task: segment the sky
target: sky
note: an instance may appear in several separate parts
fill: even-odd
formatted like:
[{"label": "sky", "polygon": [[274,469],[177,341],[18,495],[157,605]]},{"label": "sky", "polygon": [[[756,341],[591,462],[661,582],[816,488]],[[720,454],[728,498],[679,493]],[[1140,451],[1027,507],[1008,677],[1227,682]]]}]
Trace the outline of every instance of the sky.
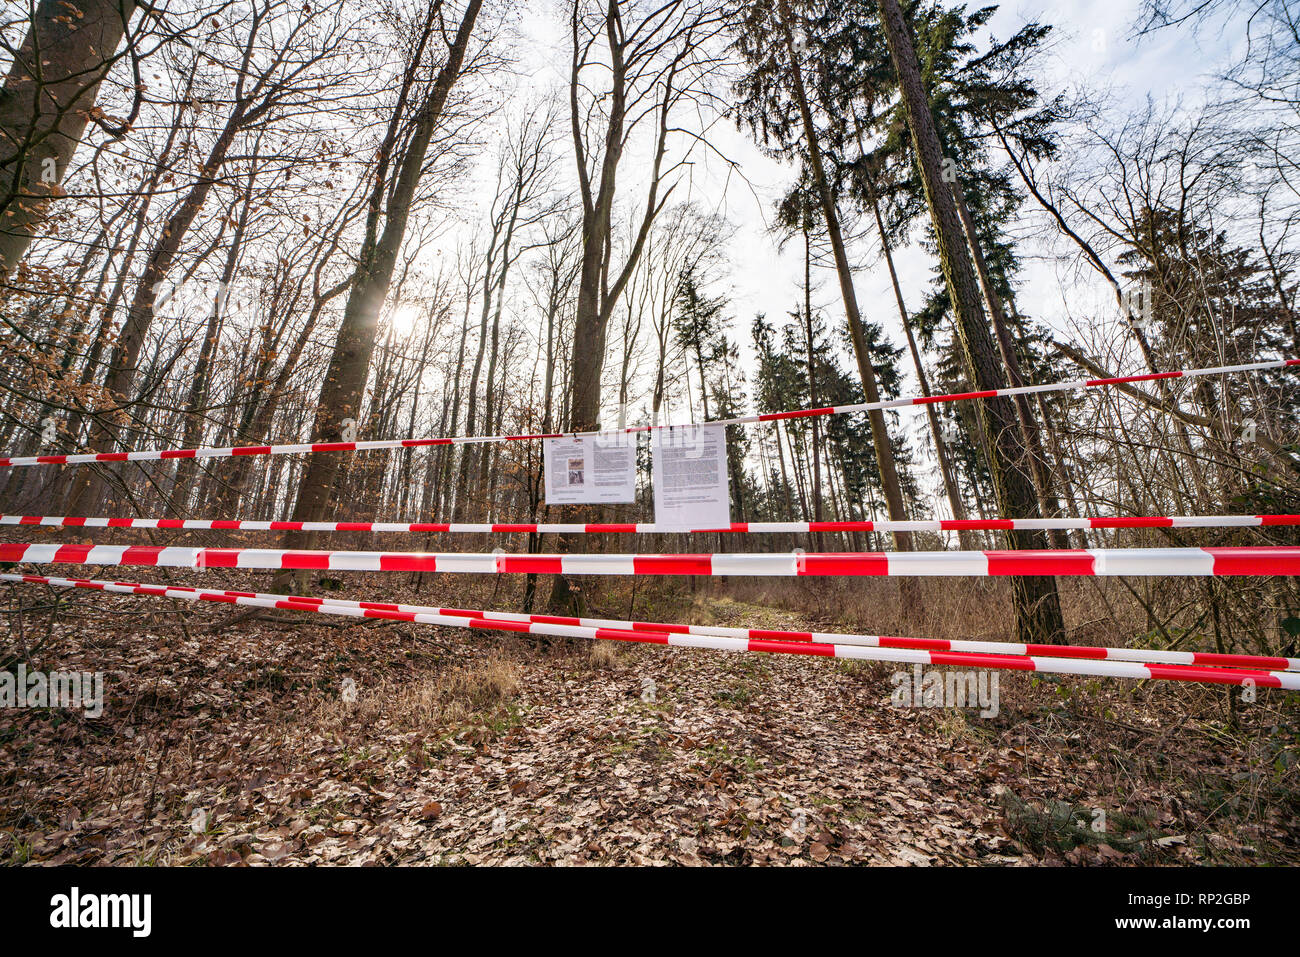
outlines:
[{"label": "sky", "polygon": [[[1190,29],[1167,30],[1140,38],[1133,36],[1140,0],[1012,0],[1001,5],[986,32],[1002,40],[1032,20],[1054,25],[1052,49],[1044,63],[1040,89],[1049,94],[1075,84],[1108,92],[1118,112],[1141,108],[1148,96],[1158,102],[1182,98],[1191,109],[1205,80],[1242,40],[1242,30],[1228,23],[1194,36]],[[722,121],[710,131],[711,141],[743,170],[743,180],[718,160],[702,153],[691,172],[690,197],[724,214],[734,228],[726,288],[733,325],[733,337],[748,351],[749,324],[757,312],[778,320],[801,298],[802,246],[794,242],[783,252],[769,227],[774,202],[794,179],[794,167],[768,157],[730,121]],[[1027,244],[1020,250],[1025,261],[1018,303],[1023,311],[1067,335],[1071,315],[1098,310],[1116,311],[1109,288],[1095,283],[1088,288],[1067,285],[1074,280],[1040,255],[1046,251]],[[516,28],[523,39],[519,69],[523,88],[567,84],[567,38],[549,4],[531,5]],[[897,346],[904,342],[886,269],[875,248],[854,249],[856,290],[866,318],[883,323]],[[932,259],[915,244],[894,252],[909,308],[915,308],[931,280]],[[834,275],[823,269],[814,301],[832,318],[843,314]],[[636,155],[625,160],[624,186],[636,196]],[[908,362],[907,389],[916,387]]]},{"label": "sky", "polygon": [[[1241,26],[1223,22],[1198,33],[1184,27],[1138,38],[1134,27],[1141,0],[1010,0],[1000,6],[985,33],[1002,40],[1032,20],[1054,26],[1050,51],[1040,65],[1039,89],[1048,97],[1072,86],[1103,92],[1114,109],[1106,121],[1121,121],[1124,114],[1142,108],[1147,101],[1178,101],[1193,110],[1208,79],[1231,58],[1235,45],[1245,41]],[[697,152],[688,181],[677,192],[726,217],[734,231],[727,247],[729,261],[718,286],[709,292],[727,296],[731,339],[740,346],[743,365],[753,367],[749,328],[755,315],[762,312],[779,325],[802,296],[803,269],[801,244],[793,241],[784,251],[769,227],[775,202],[797,175],[794,166],[767,156],[732,121],[722,120],[710,128],[710,142],[743,171],[743,178],[708,152]],[[1019,247],[1022,263],[1017,303],[1022,313],[1047,324],[1064,342],[1079,341],[1072,328],[1120,321],[1111,289],[1088,271],[1062,267],[1051,250],[1028,240]],[[516,23],[518,57],[515,87],[508,95],[518,100],[568,86],[568,35],[553,3],[528,4]],[[881,323],[896,348],[906,345],[886,268],[874,244],[859,243],[850,249],[857,295],[865,319]],[[934,262],[916,243],[894,251],[907,308],[916,309],[932,281]],[[814,271],[814,308],[820,308],[833,328],[844,322],[837,280],[830,269]],[[620,194],[630,202],[644,202],[645,145],[632,146],[620,170]],[[494,185],[490,146],[463,211],[468,223],[487,213]],[[917,442],[928,445],[924,417],[904,411],[899,424]],[[558,142],[566,177],[573,175],[566,113]],[[903,394],[920,392],[910,360],[903,359]],[[844,354],[841,361],[851,368],[852,357]],[[1037,209],[1031,198],[1024,209]]]},{"label": "sky", "polygon": [[[1148,96],[1158,101],[1181,97],[1194,102],[1205,73],[1230,53],[1232,31],[1224,31],[1210,47],[1186,33],[1170,31],[1138,41],[1131,36],[1138,0],[1061,0],[1003,4],[989,25],[989,33],[1002,40],[1032,20],[1053,24],[1055,39],[1041,90],[1053,93],[1066,86],[1080,84],[1109,91],[1118,109],[1140,109]],[[802,281],[801,253],[795,246],[782,255],[764,223],[772,200],[792,179],[792,171],[764,155],[737,134],[726,145],[741,162],[769,208],[763,210],[748,191],[729,191],[726,212],[739,228],[734,244],[732,306],[737,317],[747,320],[757,311],[782,312],[795,300]],[[1087,289],[1064,289],[1056,267],[1034,257],[1044,251],[1028,245],[1021,249],[1026,261],[1019,303],[1024,312],[1064,330],[1070,308],[1082,299],[1095,308],[1115,309],[1110,288],[1098,283]],[[895,309],[887,270],[874,248],[859,252],[855,286],[866,316],[883,322],[898,346],[905,342]],[[894,251],[902,289],[910,294],[909,309],[918,307],[922,290],[930,284],[934,260],[914,244]],[[820,302],[829,314],[842,313],[833,276],[823,276]],[[908,383],[916,383],[909,370]]]}]

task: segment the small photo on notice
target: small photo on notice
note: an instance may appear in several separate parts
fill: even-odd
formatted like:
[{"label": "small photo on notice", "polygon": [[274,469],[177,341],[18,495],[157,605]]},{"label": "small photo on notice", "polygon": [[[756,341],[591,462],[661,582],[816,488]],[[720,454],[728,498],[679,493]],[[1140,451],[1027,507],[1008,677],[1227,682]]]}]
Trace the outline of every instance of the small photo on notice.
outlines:
[{"label": "small photo on notice", "polygon": [[583,458],[570,458],[568,461],[568,485],[583,485],[585,481],[584,476],[584,469],[585,463]]}]

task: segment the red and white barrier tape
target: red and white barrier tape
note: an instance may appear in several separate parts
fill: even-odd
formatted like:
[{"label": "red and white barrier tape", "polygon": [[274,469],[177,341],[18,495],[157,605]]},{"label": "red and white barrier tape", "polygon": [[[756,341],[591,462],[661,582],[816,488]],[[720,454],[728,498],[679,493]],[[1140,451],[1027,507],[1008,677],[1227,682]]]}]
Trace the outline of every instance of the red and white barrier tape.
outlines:
[{"label": "red and white barrier tape", "polygon": [[346,551],[69,544],[12,544],[0,544],[0,562],[56,563],[204,568],[309,569],[348,571],[412,571],[458,573],[522,573],[600,575],[823,576],[1223,576],[1300,574],[1300,547],[1282,546],[901,552],[636,554],[533,554]]},{"label": "red and white barrier tape", "polygon": [[416,522],[315,522],[197,519],[71,517],[0,515],[0,525],[61,527],[219,530],[348,532],[507,533],[585,534],[606,533],[752,533],[953,531],[972,530],[1074,530],[1140,528],[1191,528],[1300,526],[1300,515],[1284,514],[1253,515],[1104,517],[958,520],[940,519],[897,521],[748,522],[717,526],[683,527],[650,523],[438,523]]},{"label": "red and white barrier tape", "polygon": [[[1300,672],[1300,658],[1050,644],[1032,644],[977,640],[958,640],[726,627],[488,611],[418,605],[175,586],[167,586],[173,591],[200,592],[277,601],[285,600],[300,604],[522,622],[636,630],[758,640],[773,640],[976,653],[1027,655],[1167,664],[1272,669]],[[35,575],[3,574],[0,580],[95,588],[110,584],[119,588],[136,589],[150,587],[131,582],[106,583],[92,580],[57,578]]]},{"label": "red and white barrier tape", "polygon": [[258,597],[208,590],[3,574],[0,580],[27,581],[121,593],[218,602],[256,607],[315,612],[349,617],[385,619],[452,627],[497,630],[554,636],[623,641],[720,650],[795,654],[909,664],[940,665],[1093,676],[1184,681],[1300,690],[1300,674],[1291,672],[1097,660],[1077,660],[1035,655],[989,654],[814,642],[715,636],[474,617],[307,603],[284,597]]},{"label": "red and white barrier tape", "polygon": [[673,429],[697,428],[702,425],[740,425],[797,418],[864,412],[873,410],[1005,396],[1063,391],[1167,379],[1270,370],[1300,364],[1300,359],[1281,359],[1261,362],[1100,379],[1080,380],[992,390],[931,396],[912,396],[874,402],[761,414],[675,425],[645,425],[587,432],[399,439],[322,443],[295,443],[232,447],[177,449],[0,457],[0,466],[24,466],[196,458],[215,458],[324,452],[361,451],[473,443],[525,441],[551,438],[624,435]]}]

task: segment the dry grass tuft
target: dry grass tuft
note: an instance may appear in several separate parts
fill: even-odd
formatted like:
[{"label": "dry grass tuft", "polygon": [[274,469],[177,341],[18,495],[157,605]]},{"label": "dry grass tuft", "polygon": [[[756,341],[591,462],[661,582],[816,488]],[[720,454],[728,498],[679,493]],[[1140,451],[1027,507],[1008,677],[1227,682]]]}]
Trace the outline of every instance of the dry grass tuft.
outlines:
[{"label": "dry grass tuft", "polygon": [[495,655],[440,675],[434,682],[435,692],[443,701],[461,703],[475,710],[483,710],[501,704],[514,697],[519,688],[521,671],[518,663],[511,659]]},{"label": "dry grass tuft", "polygon": [[588,653],[588,659],[591,666],[599,670],[619,670],[625,665],[621,654],[613,642],[605,641],[593,641],[590,646]]},{"label": "dry grass tuft", "polygon": [[359,687],[356,701],[350,703],[337,698],[327,709],[326,722],[353,729],[381,722],[412,730],[427,729],[431,726],[454,726],[466,723],[472,716],[489,714],[508,703],[519,691],[522,671],[518,661],[499,655],[493,655],[458,666],[429,678],[398,684],[385,683],[370,689]]}]

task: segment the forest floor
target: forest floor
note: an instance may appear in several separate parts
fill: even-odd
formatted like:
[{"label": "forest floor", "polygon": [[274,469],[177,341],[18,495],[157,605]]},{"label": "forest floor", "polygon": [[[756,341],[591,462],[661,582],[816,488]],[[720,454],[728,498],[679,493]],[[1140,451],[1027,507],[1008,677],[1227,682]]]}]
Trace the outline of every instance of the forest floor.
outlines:
[{"label": "forest floor", "polygon": [[[85,593],[64,594],[57,623],[49,628],[52,593],[28,586],[9,593],[10,636],[27,645],[31,667],[104,671],[109,692],[102,717],[41,709],[0,711],[0,862],[99,864],[955,864],[1300,863],[1300,725],[1296,697],[1265,691],[1229,725],[1223,689],[1002,673],[997,716],[981,717],[978,709],[892,707],[895,666],[800,657],[580,642],[537,643],[520,636],[281,612],[235,621],[231,606]],[[832,627],[837,621],[741,601],[719,586],[694,596],[644,597],[648,609],[684,620],[759,627]],[[447,600],[426,590],[412,601]]]}]

